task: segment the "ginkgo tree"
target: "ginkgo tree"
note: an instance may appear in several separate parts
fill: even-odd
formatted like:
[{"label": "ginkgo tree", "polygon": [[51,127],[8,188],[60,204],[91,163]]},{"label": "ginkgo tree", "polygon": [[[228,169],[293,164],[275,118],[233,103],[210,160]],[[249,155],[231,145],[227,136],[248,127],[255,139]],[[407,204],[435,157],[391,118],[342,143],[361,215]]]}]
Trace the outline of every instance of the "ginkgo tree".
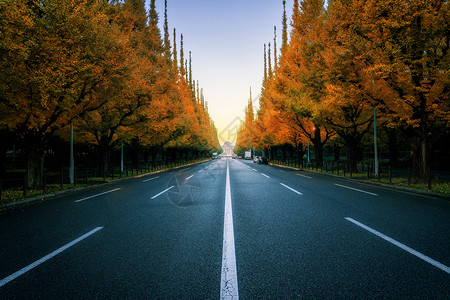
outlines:
[{"label": "ginkgo tree", "polygon": [[[169,39],[166,6],[163,42],[158,26],[158,18],[154,0],[150,1],[150,10],[146,12],[144,0],[110,1],[99,0],[59,1],[0,1],[0,112],[2,116],[0,130],[11,135],[26,144],[28,184],[34,186],[42,184],[44,160],[50,141],[57,136],[67,139],[69,124],[73,123],[75,128],[75,141],[92,146],[98,156],[99,170],[104,173],[108,166],[108,152],[120,143],[137,145],[141,149],[155,148],[160,151],[176,138],[192,135],[193,130],[199,132],[202,152],[218,148],[217,133],[205,107],[197,103],[192,85],[180,79],[185,74],[176,67],[177,58],[172,57]],[[188,116],[189,108],[187,103],[191,103],[193,117]],[[190,126],[195,123],[202,127],[197,130]]]},{"label": "ginkgo tree", "polygon": [[0,62],[0,93],[2,101],[1,106],[9,113],[0,121],[26,142],[28,184],[35,185],[42,183],[44,157],[49,139],[59,130],[83,114],[101,107],[103,103],[92,97],[99,84],[113,79],[115,75],[120,75],[120,70],[116,68],[112,49],[120,46],[117,36],[111,33],[107,16],[101,13],[105,5],[104,1],[1,1],[0,6],[0,51],[2,55]]}]

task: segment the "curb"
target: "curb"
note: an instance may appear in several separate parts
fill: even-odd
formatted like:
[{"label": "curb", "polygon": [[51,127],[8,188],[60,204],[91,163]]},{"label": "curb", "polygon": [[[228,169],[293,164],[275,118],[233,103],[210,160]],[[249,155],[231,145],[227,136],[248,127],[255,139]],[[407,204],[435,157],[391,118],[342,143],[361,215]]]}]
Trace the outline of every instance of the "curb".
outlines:
[{"label": "curb", "polygon": [[69,194],[81,191],[92,189],[101,186],[103,186],[127,180],[134,179],[149,175],[156,174],[189,166],[197,164],[203,163],[210,160],[204,160],[197,162],[188,164],[171,168],[160,170],[128,177],[115,179],[111,181],[103,183],[91,185],[86,187],[74,188],[69,190],[61,191],[49,194],[46,194],[14,202],[4,204],[0,205],[0,212],[15,208],[24,205],[29,204],[40,201],[44,201],[48,199],[63,195]]},{"label": "curb", "polygon": [[329,174],[307,170],[305,170],[293,167],[280,165],[272,163],[268,163],[270,165],[282,168],[290,169],[298,171],[307,172],[312,174],[316,174],[333,177],[346,180],[365,184],[369,184],[393,190],[408,192],[421,195],[427,196],[435,198],[439,198],[445,200],[450,200],[450,196],[443,194],[434,192],[430,192],[418,189],[411,188],[399,186],[391,185],[383,183],[361,180],[349,178],[333,174]]}]

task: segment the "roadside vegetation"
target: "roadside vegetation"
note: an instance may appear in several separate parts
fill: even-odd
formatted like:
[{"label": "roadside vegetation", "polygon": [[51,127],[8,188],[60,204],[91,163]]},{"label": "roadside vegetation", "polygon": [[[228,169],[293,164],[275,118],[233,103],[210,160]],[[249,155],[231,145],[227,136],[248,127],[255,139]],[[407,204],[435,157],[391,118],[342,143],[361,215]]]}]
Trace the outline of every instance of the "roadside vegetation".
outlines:
[{"label": "roadside vegetation", "polygon": [[[153,170],[172,165],[204,159],[221,150],[216,128],[208,112],[208,104],[200,84],[193,77],[191,52],[184,51],[183,34],[169,33],[167,3],[161,32],[154,0],[150,1],[148,11],[144,0],[108,1],[104,0],[84,1],[44,1],[0,1],[0,140],[0,175],[4,195],[8,195],[7,190],[23,189],[30,192],[46,185],[48,190],[55,190],[62,180],[63,184],[88,177],[93,182],[107,178],[123,164],[130,170]],[[75,175],[67,179],[72,162]]]},{"label": "roadside vegetation", "polygon": [[374,161],[377,152],[379,160],[386,160],[392,169],[409,170],[411,183],[420,187],[428,182],[432,173],[450,171],[450,69],[450,34],[449,1],[359,0],[343,1],[295,0],[290,23],[285,11],[282,17],[282,43],[280,53],[277,47],[277,31],[275,26],[274,40],[264,44],[264,80],[258,104],[250,97],[246,107],[244,119],[239,129],[235,152],[243,157],[245,151],[252,151],[252,155],[260,155],[279,161],[297,160],[297,164],[303,165],[310,153],[314,153],[313,165],[321,170],[325,162],[324,155],[333,155],[336,163],[345,157],[346,172],[357,176],[359,164],[370,159]]}]

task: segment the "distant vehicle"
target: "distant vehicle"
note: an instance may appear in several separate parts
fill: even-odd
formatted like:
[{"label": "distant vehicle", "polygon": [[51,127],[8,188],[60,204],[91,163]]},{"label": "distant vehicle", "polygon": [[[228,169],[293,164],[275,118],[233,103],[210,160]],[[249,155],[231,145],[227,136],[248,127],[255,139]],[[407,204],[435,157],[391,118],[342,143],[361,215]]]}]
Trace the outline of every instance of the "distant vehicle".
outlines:
[{"label": "distant vehicle", "polygon": [[245,151],[245,158],[246,160],[250,160],[251,158],[251,151]]},{"label": "distant vehicle", "polygon": [[217,152],[213,152],[215,153],[212,153],[212,159],[217,159],[218,157],[218,156]]},{"label": "distant vehicle", "polygon": [[240,159],[244,158],[242,156],[238,156],[239,160]]},{"label": "distant vehicle", "polygon": [[259,156],[255,156],[253,160],[253,163],[259,163],[259,160],[262,158]]},{"label": "distant vehicle", "polygon": [[258,163],[260,164],[264,164],[267,165],[268,164],[268,160],[267,157],[262,157],[260,158]]}]

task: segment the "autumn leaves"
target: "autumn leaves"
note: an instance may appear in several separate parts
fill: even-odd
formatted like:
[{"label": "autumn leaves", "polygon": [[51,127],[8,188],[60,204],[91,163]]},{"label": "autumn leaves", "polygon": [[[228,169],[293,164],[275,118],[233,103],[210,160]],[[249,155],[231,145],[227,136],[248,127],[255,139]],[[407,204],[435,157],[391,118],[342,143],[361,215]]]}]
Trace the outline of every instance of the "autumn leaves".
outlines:
[{"label": "autumn leaves", "polygon": [[[373,113],[376,108],[379,127],[387,132],[395,132],[410,139],[411,159],[414,179],[421,180],[427,178],[430,166],[430,155],[433,144],[448,131],[450,119],[449,96],[450,92],[449,53],[450,11],[446,1],[361,0],[343,1],[328,1],[327,7],[323,0],[305,0],[300,2],[296,0],[294,4],[290,37],[287,42],[287,31],[283,29],[283,44],[280,57],[275,57],[275,66],[270,69],[271,54],[267,56],[266,71],[259,110],[253,120],[249,112],[240,130],[238,146],[244,148],[270,149],[277,146],[288,144],[296,148],[301,158],[308,140],[314,145],[319,163],[322,164],[322,152],[324,145],[332,139],[337,139],[347,147],[348,165],[355,170],[357,161],[361,158],[364,139],[373,128]],[[282,24],[286,27],[286,16]],[[252,109],[249,104],[247,111]]]},{"label": "autumn leaves", "polygon": [[[216,151],[219,146],[214,125],[209,116],[203,94],[192,78],[192,72],[186,72],[177,66],[176,49],[170,45],[166,14],[163,39],[158,26],[158,17],[155,7],[155,1],[151,1],[150,9],[147,14],[144,0],[131,0],[122,2],[97,0],[61,1],[18,1],[0,1],[0,98],[0,129],[12,133],[17,139],[25,142],[30,168],[41,168],[45,153],[51,140],[55,137],[67,137],[68,124],[74,122],[76,142],[92,145],[103,154],[103,164],[107,164],[108,151],[120,142],[127,144],[137,143],[140,147],[160,150],[168,148],[182,148],[200,152]],[[42,170],[28,176],[38,181]],[[184,66],[188,62],[183,59],[179,63]]]}]

